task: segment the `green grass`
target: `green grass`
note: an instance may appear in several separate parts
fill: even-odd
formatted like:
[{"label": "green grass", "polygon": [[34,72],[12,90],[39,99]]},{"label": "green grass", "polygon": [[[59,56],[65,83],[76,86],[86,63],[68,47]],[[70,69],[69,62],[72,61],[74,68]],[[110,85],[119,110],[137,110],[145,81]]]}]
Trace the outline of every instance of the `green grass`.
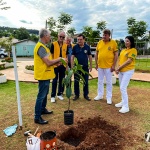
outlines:
[{"label": "green grass", "polygon": [[139,70],[144,71],[150,72],[150,59],[136,59],[136,65],[135,70],[138,71],[138,70],[141,71]]},{"label": "green grass", "polygon": [[[149,120],[150,115],[148,115],[150,110],[149,101],[150,84],[147,82],[131,81],[128,88],[129,96],[130,98],[131,112],[126,115],[120,115],[117,110],[114,106],[107,106],[105,97],[104,100],[97,102],[93,101],[93,99],[97,94],[97,79],[89,80],[89,91],[90,91],[89,95],[92,99],[92,101],[88,102],[83,99],[82,89],[83,85],[80,85],[80,89],[81,93],[80,100],[76,101],[71,101],[71,109],[74,110],[76,121],[80,117],[85,118],[92,117],[96,115],[100,115],[104,118],[122,127],[134,126],[132,128],[133,132],[136,131],[140,135],[149,130]],[[9,81],[6,83],[0,84],[0,111],[1,109],[0,118],[0,125],[1,123],[0,130],[1,130],[0,135],[0,140],[1,142],[0,149],[5,150],[13,149],[18,150],[26,150],[25,142],[27,138],[22,134],[27,130],[31,130],[34,132],[37,127],[37,125],[33,123],[34,113],[34,107],[37,94],[38,90],[38,83],[33,83],[19,82],[20,92],[21,107],[22,111],[23,123],[23,130],[18,130],[12,137],[6,138],[3,130],[7,127],[17,123],[18,125],[18,112],[17,103],[16,88],[15,81]],[[40,126],[42,131],[46,131],[60,127],[60,131],[63,124],[63,111],[67,109],[68,101],[65,97],[65,101],[58,101],[58,99],[56,104],[50,103],[50,94],[48,96],[48,101],[47,108],[54,110],[54,115],[50,115],[44,116],[44,119],[49,120],[49,124],[44,126]],[[120,100],[120,93],[118,79],[117,82],[113,87],[113,102],[116,103]],[[51,93],[51,84],[50,86],[50,91]]]},{"label": "green grass", "polygon": [[[150,73],[150,58],[147,58],[143,59],[136,59],[136,62],[135,71],[142,72],[146,72]],[[95,59],[93,59],[92,63],[92,67],[95,68]]]}]

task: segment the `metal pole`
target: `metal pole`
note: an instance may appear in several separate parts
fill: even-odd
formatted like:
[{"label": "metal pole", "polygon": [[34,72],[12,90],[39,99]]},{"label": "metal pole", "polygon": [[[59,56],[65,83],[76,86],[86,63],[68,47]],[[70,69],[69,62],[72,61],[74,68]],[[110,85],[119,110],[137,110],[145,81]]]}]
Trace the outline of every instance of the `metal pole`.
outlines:
[{"label": "metal pole", "polygon": [[111,40],[112,38],[113,32],[113,28],[111,31]]},{"label": "metal pole", "polygon": [[47,19],[46,22],[45,28],[47,29]]},{"label": "metal pole", "polygon": [[18,74],[16,60],[15,46],[12,46],[12,52],[13,56],[14,68],[15,77],[16,87],[17,97],[18,109],[19,123],[20,129],[22,129],[22,114],[21,109],[20,96],[20,92],[18,78]]}]

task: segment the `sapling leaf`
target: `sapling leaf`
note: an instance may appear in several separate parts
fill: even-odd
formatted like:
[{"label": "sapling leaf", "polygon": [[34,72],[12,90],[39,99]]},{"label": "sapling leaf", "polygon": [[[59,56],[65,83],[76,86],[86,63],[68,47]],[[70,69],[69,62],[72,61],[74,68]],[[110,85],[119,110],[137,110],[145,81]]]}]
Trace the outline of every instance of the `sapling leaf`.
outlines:
[{"label": "sapling leaf", "polygon": [[71,97],[72,91],[71,87],[69,86],[67,87],[66,88],[66,97],[69,99]]},{"label": "sapling leaf", "polygon": [[64,61],[65,60],[61,58],[60,60],[62,64],[66,66],[68,64]]}]

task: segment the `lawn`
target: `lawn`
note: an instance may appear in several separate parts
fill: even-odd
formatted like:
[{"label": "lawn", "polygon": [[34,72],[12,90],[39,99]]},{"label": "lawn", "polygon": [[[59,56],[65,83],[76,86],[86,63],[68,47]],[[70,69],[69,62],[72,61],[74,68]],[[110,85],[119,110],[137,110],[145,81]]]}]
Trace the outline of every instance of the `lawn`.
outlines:
[{"label": "lawn", "polygon": [[135,70],[137,71],[139,71],[142,72],[140,71],[145,72],[150,72],[150,59],[148,58],[146,59],[136,59],[136,65]]},{"label": "lawn", "polygon": [[[71,101],[71,109],[74,110],[75,115],[74,120],[74,125],[68,126],[64,126],[63,113],[67,108],[68,101],[66,97],[64,101],[57,100],[57,103],[50,103],[50,95],[49,93],[47,108],[54,111],[54,115],[46,115],[42,117],[50,122],[48,125],[39,125],[41,131],[57,130],[56,131],[58,138],[61,137],[62,132],[63,132],[71,127],[75,127],[79,124],[86,123],[89,118],[93,121],[92,119],[99,116],[105,120],[110,124],[114,126],[117,126],[120,133],[124,139],[120,149],[127,150],[143,150],[150,149],[150,145],[144,141],[144,135],[145,133],[150,130],[150,112],[149,114],[150,107],[149,102],[150,84],[146,82],[131,81],[128,88],[129,98],[130,112],[125,114],[121,114],[118,112],[118,108],[115,108],[114,104],[120,102],[120,93],[118,81],[113,87],[113,105],[107,105],[105,95],[103,100],[99,101],[94,101],[93,99],[96,95],[97,87],[97,79],[89,80],[89,89],[90,93],[89,95],[92,99],[90,102],[85,100],[82,95],[82,91],[79,101]],[[24,137],[24,132],[31,129],[33,134],[35,130],[39,126],[33,122],[34,114],[34,106],[37,93],[38,87],[37,83],[29,83],[21,82],[19,83],[20,87],[21,102],[23,122],[22,130],[17,129],[16,133],[10,137],[6,137],[3,131],[5,128],[17,123],[18,125],[18,114],[15,81],[9,81],[6,83],[0,84],[0,111],[1,109],[0,118],[1,130],[0,135],[1,146],[0,144],[0,150],[26,150],[26,137]],[[58,139],[58,148],[64,150],[75,150],[76,148]],[[65,148],[61,146],[65,144]],[[81,87],[82,90],[82,84]]]},{"label": "lawn", "polygon": [[[140,59],[142,58],[138,59],[140,58],[136,59],[136,62],[135,71],[140,72],[145,72],[150,73],[150,58]],[[95,68],[95,61],[93,57],[92,67]]]}]

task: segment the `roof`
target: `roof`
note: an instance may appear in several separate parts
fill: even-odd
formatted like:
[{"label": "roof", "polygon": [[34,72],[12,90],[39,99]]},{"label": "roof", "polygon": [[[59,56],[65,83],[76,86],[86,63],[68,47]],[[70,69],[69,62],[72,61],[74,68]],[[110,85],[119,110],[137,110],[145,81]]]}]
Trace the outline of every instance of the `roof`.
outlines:
[{"label": "roof", "polygon": [[13,43],[16,44],[21,43],[26,41],[30,41],[34,42],[34,41],[27,39],[23,39],[25,40],[21,40]]}]

